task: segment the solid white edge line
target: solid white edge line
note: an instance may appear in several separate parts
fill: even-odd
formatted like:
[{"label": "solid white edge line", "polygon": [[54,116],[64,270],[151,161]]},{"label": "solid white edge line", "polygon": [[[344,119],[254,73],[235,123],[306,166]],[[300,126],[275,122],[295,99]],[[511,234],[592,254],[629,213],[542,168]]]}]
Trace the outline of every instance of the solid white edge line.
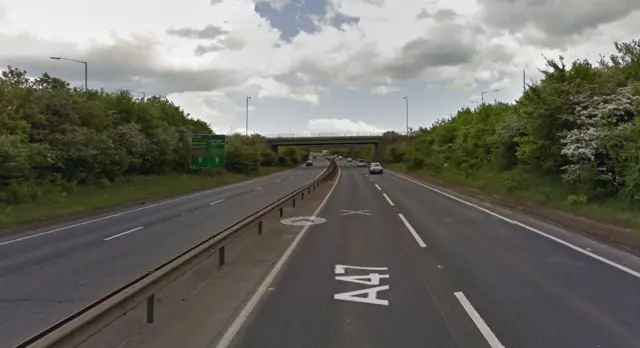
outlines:
[{"label": "solid white edge line", "polygon": [[602,262],[629,274],[638,278],[640,278],[640,273],[620,264],[598,255],[583,249],[573,244],[554,236],[548,234],[518,221],[513,220],[496,213],[472,203],[466,201],[437,189],[424,184],[400,174],[392,172],[389,172],[392,174],[413,183],[424,187],[430,190],[445,196],[449,198],[477,209],[502,220],[521,227],[565,246]]},{"label": "solid white edge line", "polygon": [[416,231],[404,216],[403,214],[399,213],[398,214],[399,218],[400,218],[406,227],[420,246],[420,247],[425,248],[426,246],[425,242],[421,238]]},{"label": "solid white edge line", "polygon": [[[308,230],[312,225],[305,225],[301,230],[269,273],[245,306],[232,323],[218,343],[216,344],[216,348],[227,348],[244,323],[277,275],[289,258]],[[338,175],[331,189],[313,214],[311,218],[317,217],[331,196],[339,181],[341,174],[340,168],[338,166]]]},{"label": "solid white edge line", "polygon": [[375,184],[375,186],[378,190],[382,191],[381,187],[377,184]]},{"label": "solid white edge line", "polygon": [[103,239],[104,241],[108,241],[125,235],[136,231],[141,229],[144,228],[143,225],[142,227],[138,227],[127,231],[122,233],[117,234],[107,238]]},{"label": "solid white edge line", "polygon": [[[217,191],[226,189],[251,183],[263,179],[268,178],[269,176],[255,178],[250,180],[237,183],[205,191],[199,192],[160,202],[142,207],[124,211],[119,213],[109,215],[77,223],[47,231],[2,242],[0,242],[0,246],[6,245],[34,238],[77,227],[105,220],[143,210],[155,207],[189,198]],[[282,173],[276,173],[270,175],[283,174]]]},{"label": "solid white edge line", "polygon": [[470,302],[462,292],[455,292],[454,294],[460,303],[482,334],[492,348],[506,348],[498,339]]},{"label": "solid white edge line", "polygon": [[209,203],[209,205],[214,205],[225,201],[225,199],[222,199]]},{"label": "solid white edge line", "polygon": [[390,199],[384,192],[383,195],[386,200],[393,208],[394,204]]}]

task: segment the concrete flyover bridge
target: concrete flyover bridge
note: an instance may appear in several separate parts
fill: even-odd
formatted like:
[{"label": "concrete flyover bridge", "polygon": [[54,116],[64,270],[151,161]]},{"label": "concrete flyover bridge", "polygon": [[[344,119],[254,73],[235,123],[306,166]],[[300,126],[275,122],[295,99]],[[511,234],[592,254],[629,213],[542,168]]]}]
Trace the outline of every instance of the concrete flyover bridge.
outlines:
[{"label": "concrete flyover bridge", "polygon": [[375,160],[380,161],[384,157],[390,137],[389,132],[381,133],[374,133],[371,132],[367,133],[296,133],[274,134],[264,134],[272,150],[277,151],[279,146],[307,146],[311,145],[334,146],[374,145],[375,150],[374,152]]}]

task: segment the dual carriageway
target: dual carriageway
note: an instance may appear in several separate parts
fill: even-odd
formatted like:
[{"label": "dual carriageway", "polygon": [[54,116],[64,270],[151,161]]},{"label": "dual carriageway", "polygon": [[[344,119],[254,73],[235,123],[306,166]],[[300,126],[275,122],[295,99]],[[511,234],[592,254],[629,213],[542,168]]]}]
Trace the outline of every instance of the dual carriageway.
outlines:
[{"label": "dual carriageway", "polygon": [[[219,324],[209,332],[197,331],[208,338],[192,346],[229,347],[530,347],[640,347],[640,258],[512,211],[503,210],[387,170],[384,175],[369,175],[365,169],[339,162],[339,172],[319,198],[300,208],[322,223],[305,226],[273,225],[267,234],[288,236],[280,250],[259,260],[266,271],[259,274],[241,273],[227,282],[228,290],[217,284],[216,296],[226,297],[240,279],[256,280],[243,285],[247,295],[238,297],[232,306],[211,320]],[[0,239],[0,347],[12,347],[25,339],[241,219],[316,177],[329,163],[321,159],[312,167],[301,167],[254,180],[71,223]],[[239,261],[251,250],[263,253],[268,243],[242,253]],[[177,331],[171,335],[187,335],[186,331]]]}]

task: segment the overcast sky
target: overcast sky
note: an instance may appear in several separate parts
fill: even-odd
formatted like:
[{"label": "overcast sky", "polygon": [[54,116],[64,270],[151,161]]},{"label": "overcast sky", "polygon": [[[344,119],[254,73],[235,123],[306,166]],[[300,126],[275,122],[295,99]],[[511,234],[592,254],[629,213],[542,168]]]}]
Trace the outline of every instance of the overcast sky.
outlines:
[{"label": "overcast sky", "polygon": [[614,51],[612,43],[640,37],[640,0],[240,0],[0,0],[0,67],[9,65],[26,70],[33,76],[48,72],[80,87],[84,82],[82,65],[48,59],[52,55],[89,61],[89,88],[127,89],[165,95],[195,117],[205,120],[218,132],[245,131],[245,96],[251,96],[249,129],[258,133],[363,132],[405,129],[405,95],[409,100],[409,122],[411,127],[426,126],[464,106],[473,106],[482,91],[500,89],[485,96],[486,100],[514,101],[522,93],[522,69],[527,69],[528,78],[540,78],[537,69],[545,64],[542,56],[597,59]]}]

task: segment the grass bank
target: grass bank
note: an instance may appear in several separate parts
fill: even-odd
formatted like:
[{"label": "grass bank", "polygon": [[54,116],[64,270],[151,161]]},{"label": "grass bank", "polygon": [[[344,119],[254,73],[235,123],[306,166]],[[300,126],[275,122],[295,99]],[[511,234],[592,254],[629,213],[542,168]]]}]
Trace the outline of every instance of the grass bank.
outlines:
[{"label": "grass bank", "polygon": [[388,164],[387,168],[408,174],[427,181],[434,180],[464,188],[474,189],[483,193],[505,199],[515,204],[522,203],[531,203],[578,215],[595,220],[627,228],[640,230],[640,210],[623,201],[614,199],[592,202],[588,202],[586,198],[558,180],[536,177],[528,173],[516,170],[511,172],[498,173],[485,171],[477,171],[470,177],[465,177],[460,173],[448,171],[436,173],[425,170],[415,171],[410,171],[402,164]]},{"label": "grass bank", "polygon": [[77,186],[71,194],[59,190],[45,194],[36,201],[12,206],[0,205],[0,230],[21,225],[82,215],[105,209],[152,200],[160,199],[187,193],[235,183],[289,169],[284,167],[261,167],[260,172],[248,175],[225,172],[222,176],[212,176],[176,173],[171,173],[161,176],[155,176],[139,177],[128,182],[118,181],[105,187],[87,186]]}]

